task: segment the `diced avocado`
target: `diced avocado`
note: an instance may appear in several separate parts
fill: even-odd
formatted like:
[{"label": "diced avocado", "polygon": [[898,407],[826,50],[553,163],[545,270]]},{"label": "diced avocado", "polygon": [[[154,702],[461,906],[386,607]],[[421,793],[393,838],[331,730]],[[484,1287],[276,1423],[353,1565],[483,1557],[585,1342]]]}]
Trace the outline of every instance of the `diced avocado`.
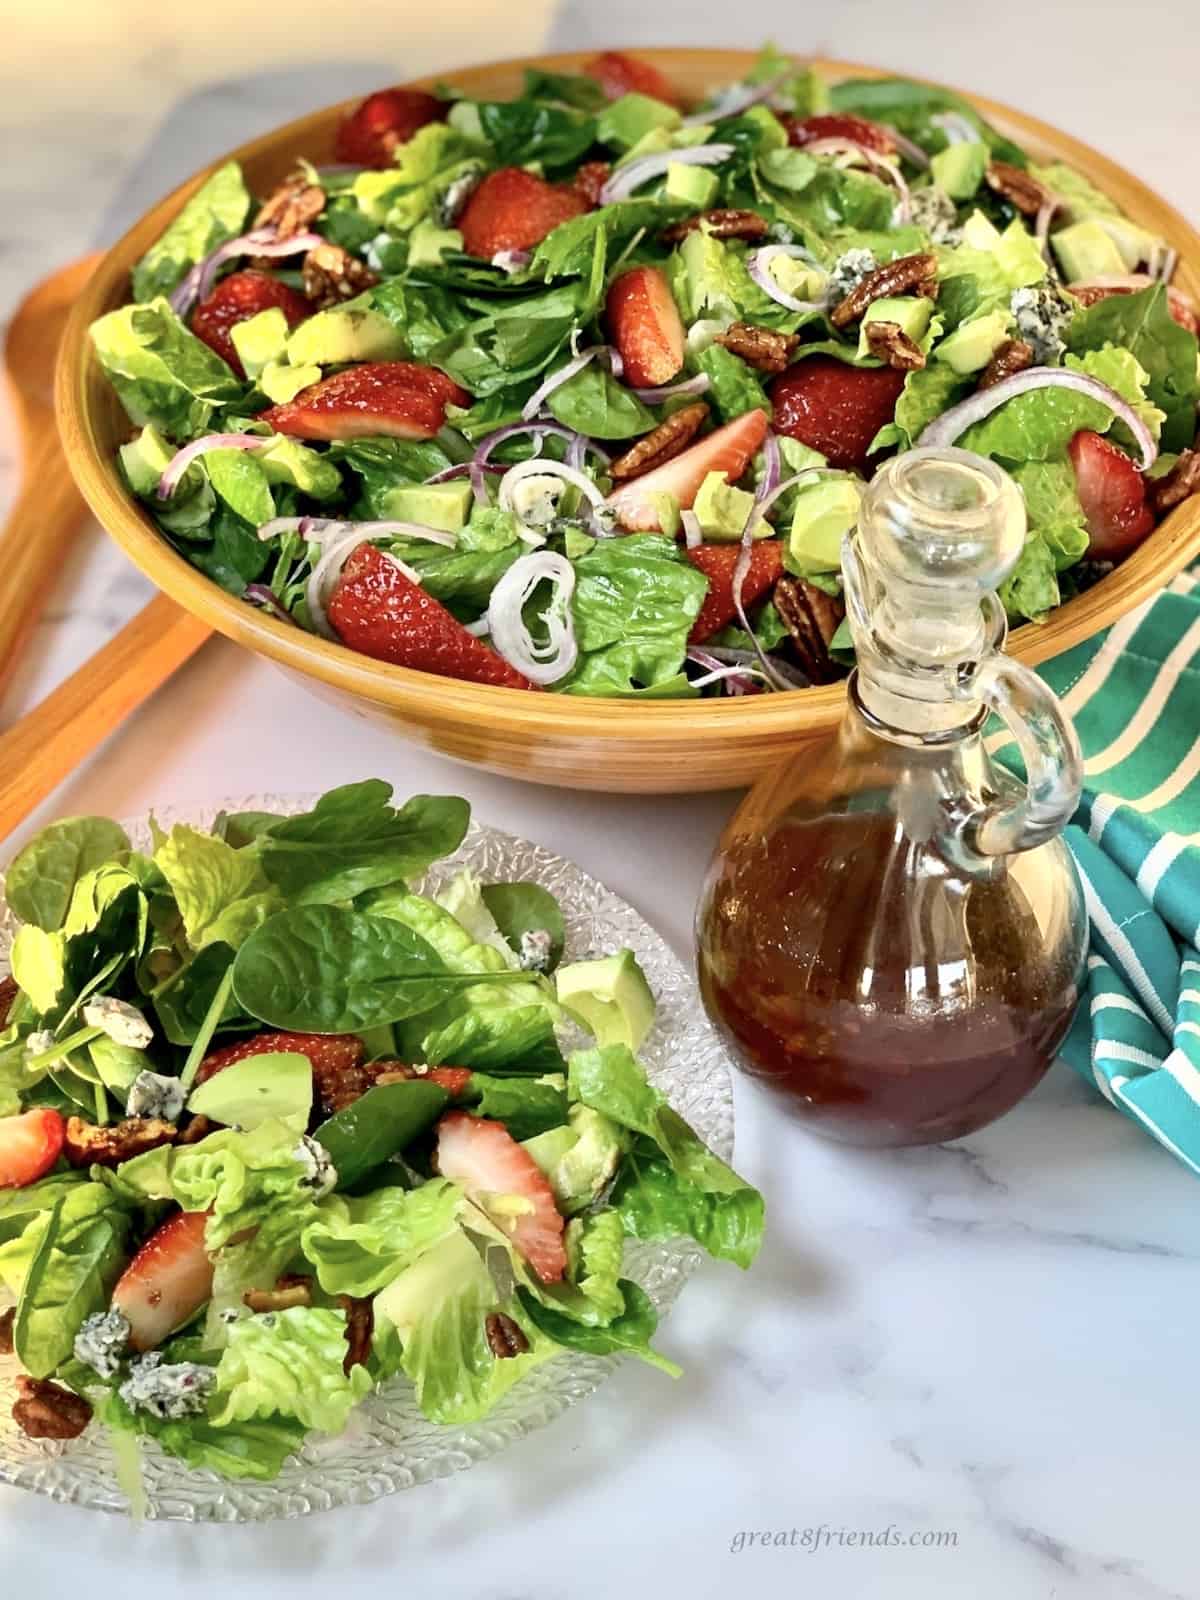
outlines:
[{"label": "diced avocado", "polygon": [[281,307],[275,306],[261,312],[233,326],[229,333],[248,379],[256,379],[266,366],[284,361],[288,335],[288,326],[286,317]]},{"label": "diced avocado", "polygon": [[559,1209],[568,1216],[583,1210],[598,1198],[612,1178],[628,1144],[628,1136],[622,1128],[608,1117],[583,1104],[577,1104],[570,1107],[568,1125],[550,1129],[522,1145],[547,1178]]},{"label": "diced avocado", "polygon": [[120,447],[119,454],[122,468],[134,493],[140,496],[149,496],[155,491],[164,471],[175,454],[174,448],[165,441],[153,425],[147,424],[136,438]]},{"label": "diced avocado", "polygon": [[765,181],[773,186],[794,192],[804,191],[820,170],[820,162],[802,149],[786,147],[782,148],[771,148],[761,151],[758,157],[758,170]]},{"label": "diced avocado", "polygon": [[824,293],[828,282],[827,275],[816,265],[791,256],[777,255],[769,258],[767,270],[773,280],[783,292],[801,300],[820,300]]},{"label": "diced avocado", "polygon": [[1125,270],[1132,273],[1140,266],[1156,259],[1166,247],[1159,237],[1123,217],[1096,217],[1096,222],[1109,236],[1121,254]]},{"label": "diced avocado", "polygon": [[[695,498],[692,508],[706,537],[717,542],[740,540],[754,503],[754,495],[730,485],[724,472],[713,472],[707,474]],[[767,537],[771,529],[764,523],[754,537]]]},{"label": "diced avocado", "polygon": [[717,175],[707,169],[680,162],[672,162],[667,168],[665,191],[666,198],[688,204],[702,210],[709,208],[718,193],[719,181]]},{"label": "diced avocado", "polygon": [[567,559],[573,561],[590,552],[596,545],[597,540],[568,524],[563,534],[563,549]]},{"label": "diced avocado", "polygon": [[362,361],[382,361],[399,359],[406,353],[404,343],[394,326],[383,316],[361,303],[361,296],[359,301],[321,311],[299,325],[290,335],[287,345],[287,359],[292,366],[311,364],[323,365]]},{"label": "diced avocado", "polygon": [[864,314],[861,322],[858,355],[867,356],[872,353],[868,342],[867,329],[871,322],[887,322],[897,324],[914,343],[919,343],[928,330],[933,310],[933,303],[927,296],[883,297],[872,303]]},{"label": "diced avocado", "polygon": [[1120,207],[1079,173],[1065,163],[1052,163],[1044,167],[1032,166],[1029,171],[1044,187],[1065,201],[1069,220],[1078,221],[1101,215],[1121,217]]},{"label": "diced avocado", "polygon": [[757,133],[757,148],[760,155],[770,151],[787,147],[789,142],[787,133],[779,119],[769,107],[764,104],[759,104],[751,107],[741,114],[739,121],[751,124]]},{"label": "diced avocado", "polygon": [[382,518],[413,522],[448,532],[459,532],[469,518],[473,498],[470,481],[465,479],[430,485],[398,485],[384,492],[379,498],[379,511]]},{"label": "diced avocado", "polygon": [[623,1044],[635,1052],[649,1033],[654,1021],[655,1001],[646,979],[632,951],[627,948],[605,958],[574,963],[559,969],[555,978],[557,998],[562,1005],[578,1016],[594,1035],[598,1045]]},{"label": "diced avocado", "polygon": [[477,103],[470,100],[457,100],[452,104],[447,117],[447,124],[471,143],[487,147],[490,143],[483,130]]},{"label": "diced avocado", "polygon": [[829,476],[797,490],[792,523],[787,542],[786,565],[800,576],[832,572],[840,570],[842,538],[858,523],[862,486],[851,476]]},{"label": "diced avocado", "polygon": [[251,1131],[265,1121],[278,1119],[302,1134],[308,1125],[313,1099],[313,1067],[307,1056],[292,1052],[272,1052],[234,1063],[196,1087],[187,1102],[188,1109],[197,1115],[204,1115],[225,1126]]},{"label": "diced avocado", "polygon": [[257,378],[258,387],[275,405],[289,402],[304,389],[319,381],[321,377],[321,368],[313,364],[295,366],[279,362],[272,362],[263,369]]},{"label": "diced avocado", "polygon": [[962,225],[962,243],[973,249],[984,251],[994,251],[1000,243],[1001,235],[988,218],[980,210],[974,210]]},{"label": "diced avocado", "polygon": [[976,194],[990,159],[988,147],[983,141],[964,141],[952,145],[932,156],[930,165],[934,181],[954,200],[966,201]]},{"label": "diced avocado", "polygon": [[1052,234],[1052,244],[1067,282],[1086,280],[1103,275],[1120,275],[1126,272],[1126,265],[1119,249],[1099,220],[1086,220]]},{"label": "diced avocado", "polygon": [[1014,289],[1033,286],[1043,281],[1048,271],[1046,260],[1036,239],[1019,218],[1012,220],[992,249],[1009,286]]},{"label": "diced avocado", "polygon": [[934,347],[933,356],[963,377],[983,369],[999,347],[1009,336],[1011,317],[1006,310],[998,309],[966,321]]},{"label": "diced avocado", "polygon": [[351,191],[361,211],[374,222],[382,226],[386,218],[393,200],[410,181],[393,166],[382,170],[364,171],[355,178]]},{"label": "diced avocado", "polygon": [[650,132],[659,128],[673,129],[679,126],[682,119],[678,109],[658,99],[637,92],[625,94],[601,111],[597,122],[596,135],[599,142],[615,146],[623,150],[632,148]]},{"label": "diced avocado", "polygon": [[447,250],[462,251],[463,237],[459,230],[452,228],[439,228],[432,221],[420,221],[413,229],[409,239],[408,265],[414,267],[441,266],[442,256]]}]

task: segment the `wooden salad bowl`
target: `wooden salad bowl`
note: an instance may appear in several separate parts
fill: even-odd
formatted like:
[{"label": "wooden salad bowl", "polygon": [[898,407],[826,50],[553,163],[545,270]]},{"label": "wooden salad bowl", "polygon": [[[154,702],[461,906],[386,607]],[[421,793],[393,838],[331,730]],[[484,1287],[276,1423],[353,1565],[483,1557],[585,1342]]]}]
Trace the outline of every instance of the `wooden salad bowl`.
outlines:
[{"label": "wooden salad bowl", "polygon": [[[131,268],[218,164],[213,163],[154,206],[104,257],[78,298],[63,341],[58,369],[57,414],[70,469],[96,516],[137,566],[181,606],[231,639],[273,660],[319,695],[359,715],[385,721],[400,735],[451,757],[507,776],[558,786],[614,792],[672,793],[745,786],[804,741],[830,732],[841,718],[845,685],[738,699],[648,702],[596,699],[473,685],[376,661],[283,623],[223,591],[173,551],[121,483],[115,460],[116,447],[130,436],[130,425],[91,351],[88,324],[127,300]],[[1200,496],[1178,508],[1117,570],[1039,625],[1022,626],[1010,635],[1009,650],[1027,663],[1037,663],[1089,637],[1156,592],[1200,552]],[[1138,222],[1170,242],[1180,252],[1175,284],[1200,300],[1200,238],[1183,217],[1138,179],[1090,147],[1029,116],[979,96],[969,96],[984,116],[1043,160],[1063,159],[1081,171]],[[251,191],[265,195],[292,170],[299,155],[319,162],[331,159],[335,126],[352,101],[311,113],[229,153],[243,164]],[[713,49],[639,50],[696,99],[714,84],[741,78],[754,60],[752,52]],[[508,60],[453,72],[453,83],[478,96],[505,99],[519,92],[526,66],[576,71],[593,51]],[[891,75],[874,68],[818,59],[813,65],[831,78]]]}]

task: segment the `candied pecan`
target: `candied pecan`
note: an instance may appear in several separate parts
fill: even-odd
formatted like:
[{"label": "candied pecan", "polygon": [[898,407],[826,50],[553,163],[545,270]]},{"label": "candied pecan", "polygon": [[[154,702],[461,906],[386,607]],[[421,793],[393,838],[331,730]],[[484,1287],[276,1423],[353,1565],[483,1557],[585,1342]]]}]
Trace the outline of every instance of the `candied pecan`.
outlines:
[{"label": "candied pecan", "polygon": [[9,1013],[16,998],[19,993],[19,987],[14,979],[10,976],[0,977],[0,1028],[6,1027]]},{"label": "candied pecan", "polygon": [[841,328],[861,319],[868,307],[878,299],[899,295],[914,294],[936,299],[939,291],[936,256],[928,252],[920,252],[885,263],[867,274],[839,303],[831,313],[831,322]]},{"label": "candied pecan", "polygon": [[49,1381],[36,1379],[23,1374],[17,1377],[18,1398],[12,1408],[12,1417],[28,1438],[66,1440],[78,1437],[85,1429],[92,1416],[92,1408],[87,1401],[67,1388]]},{"label": "candied pecan", "polygon": [[211,1133],[217,1125],[207,1117],[201,1114],[192,1116],[187,1124],[178,1135],[177,1144],[185,1146],[197,1143]]},{"label": "candied pecan", "polygon": [[570,186],[592,209],[600,205],[600,195],[611,173],[610,163],[601,161],[590,161],[582,164],[576,172]]},{"label": "candied pecan", "polygon": [[1200,449],[1189,448],[1184,450],[1171,470],[1164,477],[1148,482],[1151,504],[1157,515],[1162,516],[1191,496],[1200,492]]},{"label": "candied pecan", "polygon": [[775,607],[788,630],[803,669],[814,685],[835,682],[843,674],[830,657],[828,647],[844,615],[844,605],[823,591],[799,578],[785,575],[776,581],[772,596]]},{"label": "candied pecan", "polygon": [[1043,184],[1027,171],[1006,162],[992,160],[985,172],[985,180],[989,187],[1008,201],[1019,211],[1026,215],[1036,215],[1048,198],[1048,192]]},{"label": "candied pecan", "polygon": [[326,242],[311,249],[305,257],[302,270],[304,293],[318,309],[328,308],[353,297],[378,283],[378,276],[341,246]]},{"label": "candied pecan", "polygon": [[63,1153],[72,1166],[81,1167],[93,1164],[112,1167],[154,1148],[176,1142],[179,1133],[176,1125],[159,1118],[145,1117],[128,1118],[116,1124],[102,1126],[91,1124],[76,1115],[67,1119]]},{"label": "candied pecan", "polygon": [[254,1313],[279,1311],[296,1307],[307,1307],[312,1305],[312,1278],[306,1275],[283,1274],[272,1289],[251,1289],[244,1292],[243,1303]]},{"label": "candied pecan", "polygon": [[894,369],[907,372],[922,369],[926,364],[926,357],[919,347],[904,331],[898,323],[882,320],[873,320],[863,325],[866,331],[866,340],[870,353]]},{"label": "candied pecan", "polygon": [[347,1316],[346,1335],[348,1349],[343,1362],[343,1371],[348,1374],[355,1366],[366,1365],[370,1352],[374,1326],[373,1303],[370,1298],[341,1295],[337,1301]]},{"label": "candied pecan", "polygon": [[9,1308],[0,1314],[0,1354],[5,1355],[12,1354],[14,1349],[13,1331],[16,1313],[16,1306]]},{"label": "candied pecan", "polygon": [[625,481],[641,475],[678,455],[691,441],[708,416],[710,410],[705,402],[698,402],[686,406],[675,412],[611,463],[608,470],[614,481]]},{"label": "candied pecan", "polygon": [[773,374],[783,373],[789,363],[791,355],[800,342],[798,334],[788,334],[743,322],[735,322],[722,334],[717,336],[717,342],[757,370]]},{"label": "candied pecan", "polygon": [[678,243],[690,233],[702,226],[715,237],[760,240],[768,236],[769,224],[766,218],[751,210],[719,208],[698,213],[669,225],[660,235],[662,242],[670,244]]},{"label": "candied pecan", "polygon": [[326,201],[324,190],[319,185],[310,183],[302,173],[298,172],[288,177],[272,193],[259,210],[252,225],[255,229],[273,226],[279,239],[284,240],[308,229],[324,210]]},{"label": "candied pecan", "polygon": [[1033,365],[1035,353],[1031,344],[1022,339],[1006,339],[997,349],[984,369],[978,381],[977,387],[980,391],[989,388],[1011,376]]},{"label": "candied pecan", "polygon": [[527,1352],[529,1348],[528,1340],[522,1329],[511,1317],[501,1312],[492,1312],[485,1318],[485,1333],[489,1347],[496,1359],[508,1359]]}]

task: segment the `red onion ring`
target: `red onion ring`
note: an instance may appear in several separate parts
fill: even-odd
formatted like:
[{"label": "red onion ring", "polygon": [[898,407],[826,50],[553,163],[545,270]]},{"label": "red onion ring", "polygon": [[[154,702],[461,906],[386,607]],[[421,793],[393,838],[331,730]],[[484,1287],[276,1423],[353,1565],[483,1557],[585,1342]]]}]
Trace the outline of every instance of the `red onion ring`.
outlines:
[{"label": "red onion ring", "polygon": [[294,626],[296,622],[283,606],[274,592],[268,585],[253,583],[247,585],[243,593],[243,599],[260,606],[280,620]]},{"label": "red onion ring", "polygon": [[[461,462],[434,473],[424,480],[425,484],[431,485],[454,480],[461,477],[471,475],[474,462]],[[487,463],[480,469],[484,472],[496,474],[501,474],[507,469],[499,464],[493,463]]]},{"label": "red onion ring", "polygon": [[708,145],[693,146],[638,158],[616,171],[600,190],[599,201],[601,207],[629,197],[636,189],[653,178],[664,174],[670,165],[678,163],[689,165],[717,165],[729,159],[735,153],[733,145],[717,143]]},{"label": "red onion ring", "polygon": [[532,421],[537,415],[548,396],[582,370],[598,356],[608,359],[609,369],[619,378],[623,365],[620,355],[613,347],[601,344],[592,346],[576,354],[572,359],[543,381],[522,407],[521,417],[527,422]]},{"label": "red onion ring", "polygon": [[804,147],[808,154],[819,155],[854,154],[876,174],[882,174],[897,192],[898,198],[897,221],[903,225],[911,221],[912,209],[911,192],[898,167],[867,146],[852,139],[840,137],[819,139]]},{"label": "red onion ring", "polygon": [[276,442],[278,434],[262,435],[245,433],[210,434],[183,447],[174,455],[161,476],[156,489],[156,496],[161,499],[171,498],[191,463],[210,451],[218,449],[248,450],[268,446]]},{"label": "red onion ring", "polygon": [[795,258],[812,259],[801,247],[779,244],[763,246],[746,256],[746,265],[752,279],[774,302],[793,312],[804,313],[822,310],[823,301],[802,301],[782,290],[770,272],[770,261],[780,254]]},{"label": "red onion ring", "polygon": [[1049,241],[1049,230],[1054,216],[1067,202],[1060,196],[1049,191],[1038,210],[1035,226],[1035,237],[1043,258],[1052,266]]},{"label": "red onion ring", "polygon": [[703,542],[703,532],[698,515],[690,508],[681,510],[680,516],[686,549],[698,548]]},{"label": "red onion ring", "polygon": [[528,267],[532,259],[532,253],[527,250],[504,250],[492,255],[490,264],[511,275],[523,270]]},{"label": "red onion ring", "polygon": [[889,124],[881,124],[894,142],[899,153],[919,170],[928,170],[931,164],[929,156],[920,146]]},{"label": "red onion ring", "polygon": [[458,543],[454,533],[413,522],[400,520],[359,520],[311,517],[282,517],[272,519],[257,529],[259,540],[265,540],[290,532],[297,532],[309,542],[323,544],[355,531],[364,538],[405,537],[418,539],[452,548]]},{"label": "red onion ring", "polygon": [[196,302],[207,297],[213,286],[220,266],[226,261],[243,254],[275,258],[304,253],[324,243],[322,236],[313,232],[301,232],[282,240],[277,239],[275,228],[255,230],[225,242],[191,269],[170,297],[171,308],[182,318],[186,316]]}]

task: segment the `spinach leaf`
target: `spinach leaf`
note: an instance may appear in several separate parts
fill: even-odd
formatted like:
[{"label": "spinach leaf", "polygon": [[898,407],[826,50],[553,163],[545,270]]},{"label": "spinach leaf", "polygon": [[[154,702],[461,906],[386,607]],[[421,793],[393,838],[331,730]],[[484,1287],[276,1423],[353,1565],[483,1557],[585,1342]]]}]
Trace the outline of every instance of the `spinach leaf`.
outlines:
[{"label": "spinach leaf", "polygon": [[652,198],[633,198],[605,206],[558,224],[535,249],[530,268],[531,274],[540,273],[547,280],[556,277],[587,277],[593,269],[597,237],[603,237],[606,257],[615,254],[638,233],[656,234],[688,209],[679,203]]},{"label": "spinach leaf", "polygon": [[171,293],[191,266],[197,263],[218,246],[240,233],[249,211],[251,201],[238,162],[229,162],[217,169],[185,205],[175,219],[134,268],[132,276],[133,298],[141,303]]},{"label": "spinach leaf", "polygon": [[112,1193],[101,1185],[87,1185],[99,1191],[95,1208],[69,1223],[63,1216],[71,1200],[59,1198],[46,1224],[23,1285],[13,1332],[15,1350],[26,1370],[36,1378],[44,1378],[71,1355],[75,1336],[86,1317],[107,1306],[109,1294],[124,1262],[125,1218]]},{"label": "spinach leaf", "polygon": [[520,955],[522,934],[544,930],[550,933],[551,941],[547,971],[552,971],[561,959],[565,943],[565,924],[561,908],[555,896],[538,884],[525,882],[486,884],[481,891],[483,900],[507,943]]},{"label": "spinach leaf", "polygon": [[317,1128],[313,1136],[330,1155],[338,1174],[338,1188],[348,1189],[430,1127],[448,1103],[449,1096],[442,1087],[426,1080],[415,1080],[375,1086]]},{"label": "spinach leaf", "polygon": [[424,358],[481,398],[541,373],[563,350],[573,331],[585,315],[585,305],[592,286],[577,285],[561,286],[493,307],[474,306],[483,313],[458,331],[430,347]]},{"label": "spinach leaf", "polygon": [[515,165],[538,161],[548,169],[573,165],[596,140],[596,123],[593,117],[575,110],[527,100],[477,103],[477,110],[482,131],[493,147],[499,165]]},{"label": "spinach leaf", "polygon": [[636,1356],[673,1377],[679,1377],[682,1369],[653,1350],[649,1342],[657,1326],[657,1314],[647,1294],[634,1281],[622,1279],[617,1282],[625,1303],[623,1313],[606,1325],[589,1326],[547,1306],[525,1287],[519,1287],[518,1292],[523,1309],[537,1328],[561,1345],[593,1354],[627,1354]]},{"label": "spinach leaf", "polygon": [[525,68],[523,99],[559,102],[582,111],[593,112],[602,109],[606,102],[605,94],[597,80],[582,74],[557,74],[534,68]]},{"label": "spinach leaf", "polygon": [[442,286],[395,277],[385,281],[370,292],[370,306],[395,326],[415,360],[427,362],[432,351],[448,338],[463,329],[471,319],[460,300]]},{"label": "spinach leaf", "polygon": [[1069,327],[1066,340],[1073,353],[1100,351],[1107,343],[1129,350],[1149,375],[1148,398],[1166,414],[1160,442],[1164,450],[1177,451],[1191,446],[1196,434],[1195,410],[1198,388],[1197,360],[1198,338],[1175,322],[1170,314],[1166,287],[1161,284],[1136,293],[1113,295],[1076,314]]},{"label": "spinach leaf", "polygon": [[271,546],[258,539],[255,529],[224,506],[217,509],[208,526],[209,543],[195,543],[190,536],[187,545],[180,545],[178,540],[173,540],[192,564],[228,592],[240,598],[247,584],[262,576],[272,558]]},{"label": "spinach leaf", "polygon": [[[234,957],[234,949],[222,943],[209,943],[197,954],[163,987],[154,996],[154,1008],[169,1043],[184,1046],[192,1045],[204,1023]],[[248,1027],[253,1020],[230,998],[217,1021],[217,1027],[224,1028],[241,1023]]]},{"label": "spinach leaf", "polygon": [[616,643],[583,656],[571,674],[553,686],[556,692],[589,696],[649,699],[695,698],[698,694],[682,670],[688,630],[680,629],[674,636],[661,639],[650,638]]},{"label": "spinach leaf", "polygon": [[252,452],[236,449],[217,449],[209,452],[204,459],[210,481],[217,495],[240,518],[255,530],[274,516],[275,508],[266,471]]},{"label": "spinach leaf", "polygon": [[6,875],[6,897],[16,918],[51,932],[62,926],[78,879],[101,863],[130,849],[130,841],[118,823],[99,817],[76,817],[56,822],[41,830],[14,859]]},{"label": "spinach leaf", "polygon": [[349,469],[361,484],[361,495],[357,511],[367,519],[384,519],[389,513],[387,499],[393,489],[421,483],[452,464],[451,459],[435,441],[422,442],[380,437],[332,443],[326,457]]},{"label": "spinach leaf", "polygon": [[568,1112],[564,1080],[557,1074],[553,1080],[515,1076],[499,1077],[476,1071],[472,1076],[463,1098],[480,1117],[502,1121],[514,1139],[522,1141],[566,1122]]},{"label": "spinach leaf", "polygon": [[546,402],[551,414],[562,424],[588,436],[608,440],[621,440],[648,433],[655,425],[655,418],[633,391],[621,384],[600,361],[593,362],[555,389]]}]

